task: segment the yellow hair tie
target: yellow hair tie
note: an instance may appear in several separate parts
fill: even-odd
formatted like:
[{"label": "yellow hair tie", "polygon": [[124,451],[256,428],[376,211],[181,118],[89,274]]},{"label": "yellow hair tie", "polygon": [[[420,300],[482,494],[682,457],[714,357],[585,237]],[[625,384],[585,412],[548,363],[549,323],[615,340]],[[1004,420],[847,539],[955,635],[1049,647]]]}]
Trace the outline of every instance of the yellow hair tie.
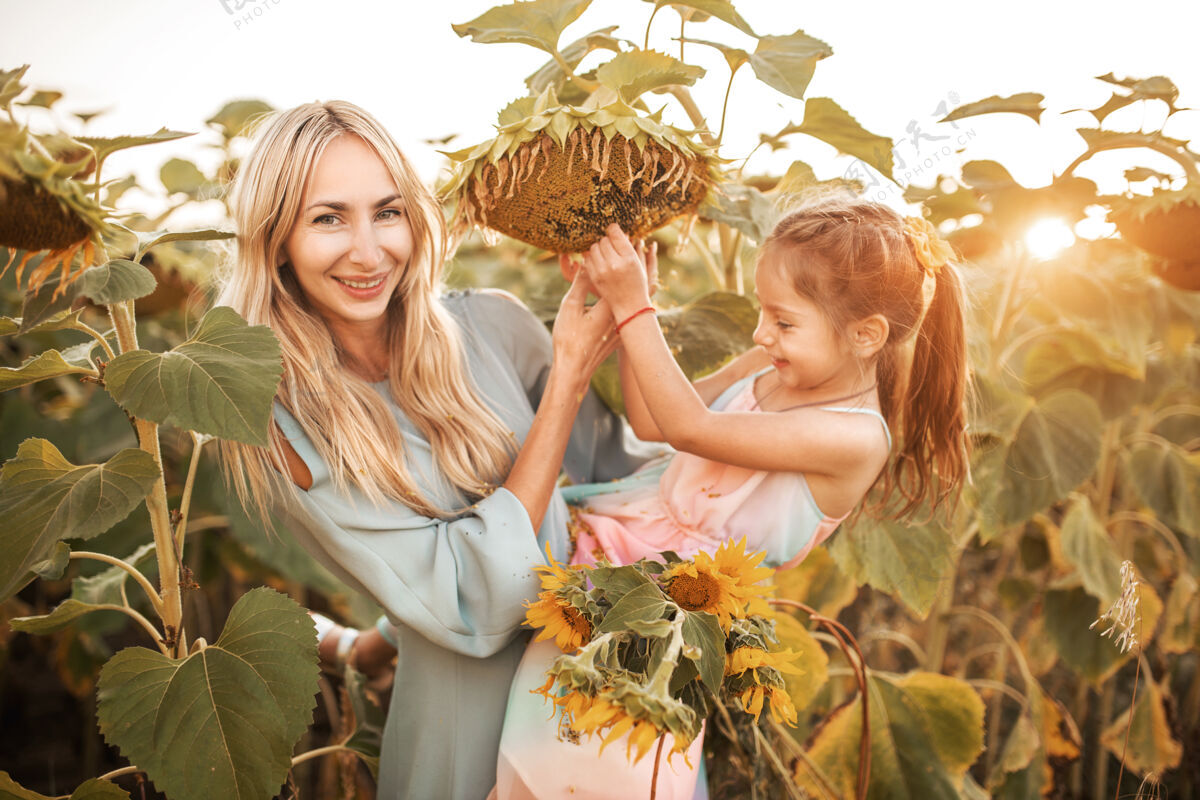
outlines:
[{"label": "yellow hair tie", "polygon": [[935,227],[923,217],[908,216],[904,218],[904,231],[913,245],[917,258],[927,275],[935,276],[942,267],[954,258],[954,250],[938,233]]}]

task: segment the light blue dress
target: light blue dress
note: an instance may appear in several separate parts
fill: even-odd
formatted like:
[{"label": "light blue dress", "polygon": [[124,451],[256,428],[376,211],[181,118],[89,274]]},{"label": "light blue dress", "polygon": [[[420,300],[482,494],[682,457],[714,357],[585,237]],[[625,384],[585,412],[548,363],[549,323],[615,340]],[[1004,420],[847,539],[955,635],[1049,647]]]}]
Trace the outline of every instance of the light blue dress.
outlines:
[{"label": "light blue dress", "polygon": [[[377,603],[397,629],[398,663],[382,748],[379,799],[483,800],[494,784],[498,746],[510,684],[529,637],[521,631],[525,601],[535,599],[540,583],[531,568],[544,563],[547,544],[558,561],[568,558],[567,507],[556,491],[536,535],[524,507],[512,493],[502,487],[454,520],[428,519],[396,501],[377,507],[355,490],[348,496],[334,491],[327,468],[294,418],[276,403],[274,420],[312,473],[312,488],[274,499],[273,508],[287,528],[314,557],[352,587]],[[467,367],[479,394],[523,443],[548,377],[553,345],[545,328],[528,310],[501,296],[471,292],[445,295],[442,302],[461,326]],[[606,480],[628,474],[645,460],[645,454],[631,453],[622,423],[590,392],[577,416],[563,465],[574,482]],[[427,494],[444,507],[463,506],[467,500],[436,471],[429,443],[396,407],[410,468]],[[376,386],[387,397],[386,383]]]}]

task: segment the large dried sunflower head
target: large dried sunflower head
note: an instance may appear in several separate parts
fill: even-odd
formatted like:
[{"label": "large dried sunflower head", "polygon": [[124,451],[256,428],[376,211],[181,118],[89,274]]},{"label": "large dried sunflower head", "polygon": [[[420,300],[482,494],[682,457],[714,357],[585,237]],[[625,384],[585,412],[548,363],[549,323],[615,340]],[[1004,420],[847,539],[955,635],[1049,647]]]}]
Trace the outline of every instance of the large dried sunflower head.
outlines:
[{"label": "large dried sunflower head", "polygon": [[715,154],[676,129],[619,101],[597,110],[559,104],[550,89],[531,105],[532,114],[500,126],[496,139],[449,155],[457,166],[440,193],[457,200],[453,226],[459,235],[474,225],[489,228],[552,252],[571,253],[584,251],[603,236],[607,226],[615,222],[634,239],[645,235],[677,218],[694,212],[719,176]]},{"label": "large dried sunflower head", "polygon": [[[86,169],[88,155],[79,156],[73,150],[67,160],[61,161],[50,156],[45,147],[35,142],[23,127],[0,121],[0,245],[12,251],[8,264],[0,264],[0,275],[16,259],[17,251],[25,251],[17,266],[18,283],[27,262],[39,252],[48,251],[28,278],[27,290],[35,290],[57,269],[61,270],[60,292],[90,265],[90,252],[101,235],[109,230],[105,211],[89,194],[87,187],[72,177]],[[84,254],[81,265],[72,272],[75,257],[82,250]]]}]

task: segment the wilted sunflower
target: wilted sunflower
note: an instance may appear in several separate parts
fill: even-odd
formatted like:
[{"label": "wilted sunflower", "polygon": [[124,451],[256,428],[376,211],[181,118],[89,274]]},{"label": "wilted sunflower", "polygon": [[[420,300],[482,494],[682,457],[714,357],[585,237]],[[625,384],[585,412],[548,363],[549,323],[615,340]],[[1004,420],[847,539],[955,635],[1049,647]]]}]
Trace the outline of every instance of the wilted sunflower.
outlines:
[{"label": "wilted sunflower", "polygon": [[775,670],[780,673],[802,674],[802,670],[790,663],[800,655],[790,649],[772,652],[756,647],[739,647],[726,656],[725,675],[739,675],[752,669],[756,685],[761,683],[758,670],[768,668]]},{"label": "wilted sunflower", "polygon": [[[10,250],[6,264],[0,264],[0,276],[15,262],[18,286],[27,263],[39,253],[46,251],[41,261],[28,277],[27,290],[35,290],[58,269],[62,272],[56,293],[60,293],[90,265],[101,234],[109,230],[105,212],[93,199],[85,186],[73,177],[88,173],[92,153],[80,144],[76,150],[66,147],[63,141],[55,140],[56,151],[71,161],[57,161],[42,144],[29,135],[27,130],[11,122],[0,121],[0,245]],[[73,272],[71,268],[77,254],[82,253],[81,266]],[[21,258],[17,261],[17,251],[23,251]]]},{"label": "wilted sunflower", "polygon": [[540,641],[553,638],[557,646],[565,652],[571,652],[591,640],[592,624],[581,611],[563,600],[554,591],[546,591],[539,594],[537,601],[527,605],[526,619],[529,625],[535,628],[542,628],[533,641]]},{"label": "wilted sunflower", "polygon": [[544,592],[556,592],[566,586],[582,587],[586,583],[582,573],[590,567],[583,565],[564,565],[556,561],[547,545],[546,550],[547,564],[533,567],[534,572],[540,574],[541,588]]},{"label": "wilted sunflower", "polygon": [[728,633],[733,617],[743,617],[745,603],[739,596],[737,582],[731,577],[723,573],[706,553],[698,552],[693,561],[685,561],[669,566],[662,575],[664,591],[685,611],[699,611],[716,614],[723,630]]},{"label": "wilted sunflower", "polygon": [[772,717],[778,722],[795,726],[798,716],[789,696],[785,690],[778,687],[766,685],[756,685],[744,690],[739,697],[746,713],[751,714],[757,722],[763,708],[764,700],[769,700],[769,711]]},{"label": "wilted sunflower", "polygon": [[612,742],[627,734],[626,754],[636,763],[641,760],[659,737],[669,732],[675,739],[667,758],[676,753],[684,753],[686,762],[686,751],[699,731],[699,722],[693,709],[681,701],[659,694],[652,694],[647,688],[631,682],[620,682],[607,688],[598,696],[584,699],[590,700],[585,711],[572,720],[571,728],[579,734],[604,734],[600,751]]},{"label": "wilted sunflower", "polygon": [[552,252],[571,253],[584,251],[604,235],[606,227],[614,222],[635,239],[696,210],[719,175],[713,152],[662,121],[659,114],[646,116],[620,100],[597,110],[560,104],[551,88],[537,98],[524,98],[503,111],[497,137],[493,140],[448,155],[457,165],[441,191],[443,197],[455,197],[454,229],[460,235],[472,226],[488,227]]}]

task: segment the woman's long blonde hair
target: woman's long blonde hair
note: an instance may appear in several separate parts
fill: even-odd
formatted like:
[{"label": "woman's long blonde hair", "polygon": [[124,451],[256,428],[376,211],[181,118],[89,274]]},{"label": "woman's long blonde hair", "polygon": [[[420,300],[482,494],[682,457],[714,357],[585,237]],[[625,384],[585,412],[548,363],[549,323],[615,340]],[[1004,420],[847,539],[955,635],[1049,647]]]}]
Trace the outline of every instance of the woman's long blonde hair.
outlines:
[{"label": "woman's long blonde hair", "polygon": [[[386,343],[391,360],[388,381],[391,398],[429,442],[441,474],[471,501],[487,494],[506,476],[512,457],[512,437],[504,423],[478,398],[466,372],[458,327],[437,298],[448,244],[443,212],[383,127],[361,108],[346,102],[308,103],[261,120],[249,155],[243,160],[230,192],[237,234],[237,255],[221,286],[217,303],[232,307],[250,323],[270,326],[281,343],[284,371],[277,399],[298,422],[328,468],[335,487],[343,493],[353,484],[375,503],[390,497],[429,517],[447,517],[462,509],[440,507],[416,482],[406,464],[403,439],[391,408],[377,390],[347,367],[346,358],[325,322],[306,299],[289,264],[283,261],[284,244],[298,218],[306,182],[328,144],[343,134],[358,136],[381,158],[401,194],[413,237],[413,253],[386,311]],[[281,433],[272,425],[270,448],[222,442],[225,469],[243,504],[264,510],[264,500],[289,472],[281,452]]]}]

